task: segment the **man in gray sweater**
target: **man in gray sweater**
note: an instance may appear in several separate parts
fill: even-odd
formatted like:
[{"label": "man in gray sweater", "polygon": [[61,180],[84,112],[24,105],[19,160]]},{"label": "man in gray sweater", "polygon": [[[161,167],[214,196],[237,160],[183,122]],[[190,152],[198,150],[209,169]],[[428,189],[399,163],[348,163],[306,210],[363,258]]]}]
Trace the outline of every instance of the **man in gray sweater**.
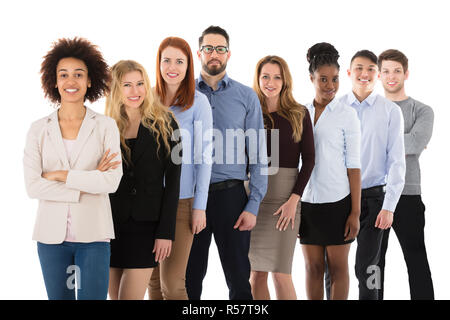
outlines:
[{"label": "man in gray sweater", "polygon": [[[382,52],[378,59],[378,64],[381,74],[381,79],[386,98],[394,102],[400,106],[404,117],[404,137],[406,161],[406,170],[405,185],[400,199],[397,205],[392,226],[397,236],[402,249],[408,270],[411,299],[434,299],[433,285],[424,242],[425,208],[421,198],[419,156],[429,143],[432,134],[434,115],[433,110],[428,106],[410,97],[405,94],[404,82],[408,79],[408,59],[403,53],[397,50],[392,49]],[[385,255],[388,247],[389,229],[384,231],[380,264],[381,274],[381,283],[382,287],[379,294],[379,299],[383,300],[383,290]]]}]

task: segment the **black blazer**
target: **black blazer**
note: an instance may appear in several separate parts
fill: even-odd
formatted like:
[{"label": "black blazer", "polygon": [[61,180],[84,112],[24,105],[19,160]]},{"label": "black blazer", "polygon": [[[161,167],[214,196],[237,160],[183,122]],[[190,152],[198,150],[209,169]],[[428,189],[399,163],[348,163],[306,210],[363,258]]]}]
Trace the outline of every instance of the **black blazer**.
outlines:
[{"label": "black blazer", "polygon": [[[167,156],[167,150],[161,137],[160,141],[160,149],[157,154],[156,136],[147,128],[140,124],[136,142],[131,154],[131,164],[127,165],[122,160],[123,174],[119,187],[115,193],[110,194],[110,198],[114,224],[120,224],[125,222],[131,217],[136,221],[150,221],[159,222],[156,234],[156,239],[169,239],[174,240],[175,234],[175,225],[180,189],[181,161],[181,145],[180,140],[176,141],[170,140],[171,150],[178,144],[176,150],[179,150],[180,163],[174,163],[171,156]],[[179,129],[176,121],[172,118],[172,126],[174,130]],[[122,154],[125,154],[122,146]]]}]

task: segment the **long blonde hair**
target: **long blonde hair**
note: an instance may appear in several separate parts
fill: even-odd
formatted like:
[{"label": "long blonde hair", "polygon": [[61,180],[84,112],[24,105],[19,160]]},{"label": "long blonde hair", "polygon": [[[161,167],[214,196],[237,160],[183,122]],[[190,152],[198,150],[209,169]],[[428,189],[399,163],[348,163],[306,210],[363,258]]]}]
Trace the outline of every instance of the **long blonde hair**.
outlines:
[{"label": "long blonde hair", "polygon": [[[306,112],[306,108],[294,99],[292,93],[292,78],[287,64],[285,60],[277,56],[269,55],[259,60],[256,67],[253,84],[253,89],[257,94],[260,101],[263,114],[269,118],[273,127],[274,124],[273,119],[270,114],[267,107],[266,98],[259,85],[259,79],[262,67],[268,63],[277,64],[280,68],[283,84],[278,102],[279,106],[277,113],[289,121],[293,130],[293,138],[295,142],[301,141],[303,129],[303,122]],[[265,123],[266,130],[269,126]]]},{"label": "long blonde hair", "polygon": [[125,142],[124,134],[128,126],[129,119],[126,112],[122,94],[122,79],[125,74],[134,71],[139,71],[142,75],[146,91],[146,95],[143,102],[140,107],[142,117],[141,124],[152,132],[155,136],[158,147],[158,155],[160,147],[160,138],[162,138],[168,156],[170,153],[170,147],[169,140],[172,136],[173,130],[171,123],[175,118],[171,116],[171,112],[164,106],[156,95],[151,87],[148,75],[143,66],[132,60],[121,60],[114,65],[111,70],[112,78],[110,88],[110,92],[106,99],[106,103],[105,114],[116,120],[120,134],[121,145],[125,151],[123,158],[127,164],[131,164],[131,151]]}]

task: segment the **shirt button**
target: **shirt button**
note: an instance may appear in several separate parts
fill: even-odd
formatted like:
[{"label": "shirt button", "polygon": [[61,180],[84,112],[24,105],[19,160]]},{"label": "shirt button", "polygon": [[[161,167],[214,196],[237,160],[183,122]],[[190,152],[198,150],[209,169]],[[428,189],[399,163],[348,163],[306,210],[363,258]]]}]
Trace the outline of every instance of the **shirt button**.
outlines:
[{"label": "shirt button", "polygon": [[137,191],[134,187],[130,192],[130,195],[136,195]]}]

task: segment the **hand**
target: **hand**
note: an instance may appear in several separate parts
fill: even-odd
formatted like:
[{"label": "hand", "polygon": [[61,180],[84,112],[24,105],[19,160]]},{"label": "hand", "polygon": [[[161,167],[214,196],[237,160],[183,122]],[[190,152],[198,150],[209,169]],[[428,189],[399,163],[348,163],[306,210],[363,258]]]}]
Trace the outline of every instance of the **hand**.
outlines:
[{"label": "hand", "polygon": [[172,244],[172,240],[162,239],[156,239],[155,242],[154,248],[152,252],[155,253],[155,261],[157,262],[161,262],[163,261],[170,256]]},{"label": "hand", "polygon": [[239,217],[235,225],[234,224],[234,229],[239,229],[239,231],[249,231],[253,229],[256,224],[256,215],[253,214],[247,211],[243,211]]},{"label": "hand", "polygon": [[385,230],[391,227],[393,222],[393,212],[386,210],[381,210],[377,217],[375,225],[375,227]]},{"label": "hand", "polygon": [[206,215],[205,210],[194,209],[192,210],[191,223],[191,228],[192,234],[197,234],[201,232],[206,226]]},{"label": "hand", "polygon": [[110,169],[116,169],[121,162],[122,161],[109,162],[118,155],[118,152],[114,153],[109,156],[110,149],[108,149],[103,156],[100,161],[96,169],[102,172],[108,171]]},{"label": "hand", "polygon": [[288,201],[287,201],[272,215],[276,215],[280,214],[280,216],[277,222],[276,227],[279,231],[284,231],[288,228],[290,221],[292,225],[292,230],[294,229],[295,217],[297,209],[298,202],[300,198],[300,196],[296,194],[292,194]]},{"label": "hand", "polygon": [[43,174],[41,176],[46,179],[51,181],[66,182],[67,178],[68,172],[67,170],[56,170],[58,171],[53,171],[45,173],[41,173]]},{"label": "hand", "polygon": [[359,233],[360,225],[359,213],[355,213],[351,212],[346,221],[344,237],[344,241],[349,241],[347,240],[355,239]]}]

